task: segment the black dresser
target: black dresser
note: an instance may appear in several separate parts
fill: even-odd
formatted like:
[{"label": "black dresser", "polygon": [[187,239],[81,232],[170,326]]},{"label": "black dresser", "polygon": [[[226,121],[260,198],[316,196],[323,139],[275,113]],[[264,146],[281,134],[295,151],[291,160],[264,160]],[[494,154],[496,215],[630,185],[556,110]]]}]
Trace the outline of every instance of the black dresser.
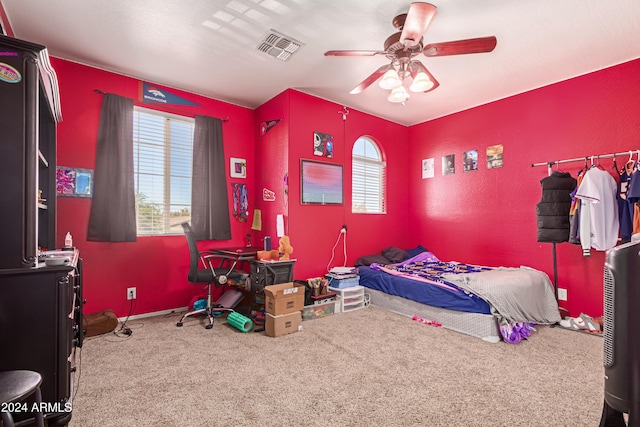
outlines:
[{"label": "black dresser", "polygon": [[[0,371],[23,369],[38,371],[44,379],[41,386],[42,400],[46,405],[45,418],[49,426],[66,425],[71,417],[71,403],[75,365],[75,349],[82,346],[83,334],[81,326],[82,306],[82,262],[77,251],[69,251],[70,262],[63,266],[49,267],[43,262],[30,269],[8,269],[0,270],[0,341],[2,349],[0,353]],[[30,418],[32,414],[13,414],[16,421]]]}]

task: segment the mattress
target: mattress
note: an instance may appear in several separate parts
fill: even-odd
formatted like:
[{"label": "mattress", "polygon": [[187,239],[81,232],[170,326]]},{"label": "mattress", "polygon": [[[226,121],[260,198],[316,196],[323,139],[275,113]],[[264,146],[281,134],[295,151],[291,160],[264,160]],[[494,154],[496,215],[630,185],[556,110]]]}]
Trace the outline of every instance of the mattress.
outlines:
[{"label": "mattress", "polygon": [[489,303],[476,295],[465,292],[453,286],[437,286],[403,277],[397,276],[365,266],[358,267],[360,278],[359,284],[365,287],[383,292],[387,294],[397,296],[423,304],[446,309],[470,313],[492,314]]}]

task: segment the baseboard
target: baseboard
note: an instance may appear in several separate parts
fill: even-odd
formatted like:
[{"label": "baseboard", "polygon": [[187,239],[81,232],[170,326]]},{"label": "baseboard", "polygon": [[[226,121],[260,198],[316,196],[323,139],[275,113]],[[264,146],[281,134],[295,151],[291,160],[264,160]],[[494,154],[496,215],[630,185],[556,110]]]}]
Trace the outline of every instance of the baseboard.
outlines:
[{"label": "baseboard", "polygon": [[118,322],[128,321],[145,318],[152,317],[174,313],[182,312],[188,310],[188,307],[184,306],[186,307],[182,307],[154,312],[139,314],[138,315],[126,316],[118,318]]}]

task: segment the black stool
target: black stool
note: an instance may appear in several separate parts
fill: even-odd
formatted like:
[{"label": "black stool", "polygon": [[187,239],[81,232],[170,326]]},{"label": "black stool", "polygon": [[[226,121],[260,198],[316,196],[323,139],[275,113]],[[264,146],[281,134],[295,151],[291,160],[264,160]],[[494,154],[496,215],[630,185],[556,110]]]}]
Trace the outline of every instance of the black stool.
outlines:
[{"label": "black stool", "polygon": [[[36,427],[44,427],[44,417],[40,407],[42,401],[40,387],[42,380],[41,375],[37,372],[25,370],[8,371],[0,372],[0,404],[7,404],[21,402],[26,398],[35,393],[35,402],[38,406],[36,416]],[[5,427],[14,427],[13,419],[11,412],[3,411],[0,414],[1,419]],[[30,412],[32,408],[28,408],[26,412]]]}]

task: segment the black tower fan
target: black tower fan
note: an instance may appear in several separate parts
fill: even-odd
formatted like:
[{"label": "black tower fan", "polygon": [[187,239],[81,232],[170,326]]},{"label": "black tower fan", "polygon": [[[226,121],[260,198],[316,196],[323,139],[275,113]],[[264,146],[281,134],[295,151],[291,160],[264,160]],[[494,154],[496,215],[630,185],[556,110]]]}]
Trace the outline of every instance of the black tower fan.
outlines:
[{"label": "black tower fan", "polygon": [[621,414],[628,413],[628,426],[640,426],[640,241],[634,241],[614,248],[607,251],[604,269],[604,379],[604,409],[600,426],[625,425]]}]

